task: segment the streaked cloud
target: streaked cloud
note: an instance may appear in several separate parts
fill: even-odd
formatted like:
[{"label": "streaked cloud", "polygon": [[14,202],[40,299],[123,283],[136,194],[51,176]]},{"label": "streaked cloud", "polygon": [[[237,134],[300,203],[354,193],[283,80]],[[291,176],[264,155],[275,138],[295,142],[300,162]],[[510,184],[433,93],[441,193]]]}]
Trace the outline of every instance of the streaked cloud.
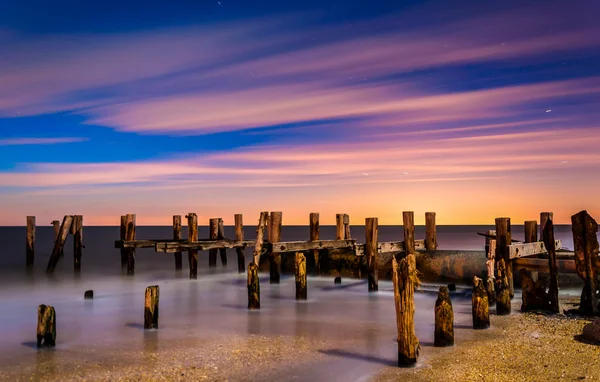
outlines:
[{"label": "streaked cloud", "polygon": [[47,145],[60,144],[82,142],[87,140],[87,138],[66,137],[64,138],[16,138],[0,139],[0,146],[7,146],[30,145]]}]

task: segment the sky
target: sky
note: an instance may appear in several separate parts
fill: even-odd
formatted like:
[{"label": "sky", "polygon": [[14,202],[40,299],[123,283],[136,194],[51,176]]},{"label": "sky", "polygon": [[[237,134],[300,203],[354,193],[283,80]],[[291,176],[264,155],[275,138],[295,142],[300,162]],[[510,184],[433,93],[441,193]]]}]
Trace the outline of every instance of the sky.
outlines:
[{"label": "sky", "polygon": [[130,1],[0,1],[0,225],[24,225],[27,214],[37,216],[40,225],[69,214],[82,214],[86,225],[118,225],[122,214],[135,213],[139,225],[170,225],[172,215],[197,212],[200,225],[212,217],[222,217],[226,225],[233,224],[233,214],[243,212],[247,226],[256,222],[260,211],[283,211],[283,224],[307,225],[310,212],[320,212],[321,224],[335,224],[335,213],[349,213],[351,224],[364,224],[365,217],[378,217],[380,224],[402,224],[402,211],[415,211],[415,224],[424,224],[425,211],[437,212],[437,224],[494,224],[495,217],[510,217],[513,224],[538,219],[541,211],[553,211],[556,224],[570,223],[570,216],[583,209],[600,218],[600,2],[593,0],[559,1],[288,1],[260,0]]}]

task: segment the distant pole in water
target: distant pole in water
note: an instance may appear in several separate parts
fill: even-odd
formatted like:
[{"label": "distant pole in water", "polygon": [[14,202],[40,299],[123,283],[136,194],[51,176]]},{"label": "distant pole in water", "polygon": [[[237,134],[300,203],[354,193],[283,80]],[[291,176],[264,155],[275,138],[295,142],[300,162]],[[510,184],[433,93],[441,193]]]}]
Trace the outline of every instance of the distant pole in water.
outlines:
[{"label": "distant pole in water", "polygon": [[307,285],[306,262],[306,257],[300,252],[295,253],[295,276],[296,296],[296,300],[307,300]]},{"label": "distant pole in water", "polygon": [[[211,218],[209,221],[209,239],[212,240],[217,240],[218,236],[218,218]],[[209,268],[213,268],[217,266],[217,256],[218,250],[216,249],[211,249],[207,252],[209,252]]]},{"label": "distant pole in water", "polygon": [[46,347],[55,347],[56,343],[56,316],[55,309],[51,306],[43,305],[39,305],[38,308],[37,339],[37,348]]},{"label": "distant pole in water", "polygon": [[508,287],[510,298],[514,296],[513,276],[512,267],[512,262],[509,257],[508,245],[510,245],[512,241],[511,234],[511,225],[510,218],[496,218],[495,223],[496,221],[496,262],[500,262],[500,259],[504,259],[506,270],[506,274],[508,281]]},{"label": "distant pole in water", "polygon": [[[472,309],[473,329],[486,329],[490,326],[489,309],[489,305],[487,293],[484,287],[483,281],[479,278],[475,276],[473,280],[474,287],[472,291]],[[509,303],[510,305],[510,298]]]},{"label": "distant pole in water", "polygon": [[558,287],[556,253],[554,231],[554,227],[552,219],[549,219],[546,223],[544,229],[544,244],[549,256],[548,257],[550,278],[550,282],[548,295],[550,304],[550,310],[555,313],[559,313]]},{"label": "distant pole in water", "polygon": [[[319,217],[319,213],[314,212],[309,214],[310,236],[310,241],[319,241],[320,230]],[[321,267],[319,255],[320,250],[316,249],[313,252],[314,255],[315,271],[317,275],[321,275]]]},{"label": "distant pole in water", "polygon": [[144,329],[158,329],[159,307],[159,285],[147,287],[145,291],[144,320]]},{"label": "distant pole in water", "polygon": [[252,310],[256,309],[260,309],[260,290],[258,272],[258,267],[255,262],[251,262],[248,266],[248,276],[247,280],[248,296],[248,309]]},{"label": "distant pole in water", "polygon": [[[126,214],[126,241],[134,241],[136,234],[136,214]],[[128,248],[127,251],[127,275],[133,276],[135,272],[135,256],[136,250],[133,248]]]},{"label": "distant pole in water", "polygon": [[26,233],[26,268],[30,269],[34,266],[35,249],[35,242],[36,220],[35,216],[27,216],[26,221],[27,228]]},{"label": "distant pole in water", "polygon": [[253,260],[254,264],[258,267],[260,263],[260,258],[262,254],[263,247],[264,235],[265,227],[269,212],[264,211],[260,213],[259,221],[257,226],[255,247],[254,249]]},{"label": "distant pole in water", "polygon": [[396,314],[396,319],[398,335],[397,339],[398,343],[398,366],[403,367],[412,366],[416,364],[419,353],[420,347],[419,341],[415,334],[414,325],[414,314],[415,310],[414,299],[414,289],[420,283],[417,274],[415,258],[414,254],[410,253],[398,262],[395,256],[392,257],[392,275],[394,291],[394,298]]},{"label": "distant pole in water", "polygon": [[[173,215],[173,239],[177,241],[182,240],[181,226],[182,228],[182,219],[181,215]],[[175,264],[175,268],[177,271],[182,270],[182,252],[175,252],[174,255]]]},{"label": "distant pole in water", "polygon": [[[217,240],[223,240],[225,239],[223,218],[218,218],[218,231]],[[226,248],[220,248],[219,250],[222,266],[225,267],[227,266],[227,252]]]},{"label": "distant pole in water", "polygon": [[441,286],[438,293],[438,297],[435,304],[435,320],[434,343],[434,347],[445,347],[454,345],[454,332],[453,325],[454,321],[453,310],[448,288],[445,286]]},{"label": "distant pole in water", "polygon": [[405,211],[402,213],[403,217],[404,241],[405,254],[414,254],[416,250],[415,247],[414,224],[414,211]]},{"label": "distant pole in water", "polygon": [[[270,244],[281,241],[282,217],[282,212],[277,211],[270,213],[269,240]],[[280,284],[281,262],[281,257],[280,253],[275,253],[271,252],[269,257],[270,271],[270,284]]]},{"label": "distant pole in water", "polygon": [[[188,220],[188,242],[198,242],[198,234],[197,215],[194,213],[189,213],[185,216]],[[190,249],[188,252],[189,272],[190,270],[189,279],[197,279],[198,249]]]},{"label": "distant pole in water", "polygon": [[539,240],[544,242],[544,229],[546,224],[548,220],[553,220],[553,213],[551,212],[541,212],[540,215],[539,236]]},{"label": "distant pole in water", "polygon": [[73,217],[72,228],[72,233],[74,230],[74,238],[73,242],[74,246],[74,272],[80,272],[81,268],[81,262],[83,247],[83,215],[76,215]]},{"label": "distant pole in water", "polygon": [[[54,242],[55,242],[59,235],[60,231],[60,221],[58,220],[53,220],[51,223],[52,227],[53,225],[54,238]],[[64,252],[60,254],[60,258],[64,256]]]},{"label": "distant pole in water", "polygon": [[496,283],[496,315],[507,315],[511,313],[511,301],[509,288],[509,284],[507,274],[506,267],[504,259],[500,259],[497,263],[497,277],[495,281]]},{"label": "distant pole in water", "polygon": [[366,232],[365,247],[365,251],[364,253],[366,257],[368,269],[368,292],[374,292],[378,291],[378,218],[366,218],[365,223]]},{"label": "distant pole in water", "polygon": [[[120,224],[120,240],[124,241],[126,240],[127,226],[127,215],[121,215]],[[122,269],[126,268],[127,264],[127,249],[125,248],[121,248],[120,253],[121,251],[121,269]]]},{"label": "distant pole in water", "polygon": [[437,243],[436,215],[435,212],[425,212],[426,229],[425,248],[427,250],[436,250],[438,246]]},{"label": "distant pole in water", "polygon": [[[235,231],[236,241],[242,242],[244,240],[243,225],[243,214],[234,214],[235,227]],[[237,247],[236,249],[238,264],[238,273],[242,273],[245,272],[245,256],[243,247]]]}]

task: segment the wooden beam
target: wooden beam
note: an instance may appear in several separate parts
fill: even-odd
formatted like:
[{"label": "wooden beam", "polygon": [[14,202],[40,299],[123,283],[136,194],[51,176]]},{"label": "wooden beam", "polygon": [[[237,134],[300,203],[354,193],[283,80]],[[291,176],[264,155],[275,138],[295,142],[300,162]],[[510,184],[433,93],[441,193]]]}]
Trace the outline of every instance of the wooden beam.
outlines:
[{"label": "wooden beam", "polygon": [[[534,242],[530,243],[526,243],[512,244],[508,246],[509,256],[510,259],[519,258],[538,255],[543,254],[547,254],[548,252],[543,242]],[[562,240],[555,240],[555,248],[562,248]]]},{"label": "wooden beam", "polygon": [[[513,261],[514,267],[517,269],[526,268],[524,269],[536,271],[543,273],[549,273],[548,259],[538,258],[518,258]],[[576,273],[575,263],[574,259],[556,259],[557,269],[557,273]]]},{"label": "wooden beam", "polygon": [[352,248],[355,244],[356,240],[321,240],[317,241],[310,241],[306,242],[302,241],[286,242],[278,242],[272,243],[272,253],[296,252],[307,251],[311,250],[332,249]]},{"label": "wooden beam", "polygon": [[[396,241],[392,242],[378,242],[378,253],[404,252],[405,250],[404,241]],[[355,249],[355,256],[363,256],[364,252],[365,244],[356,244]],[[425,240],[415,240],[415,250],[425,250]]]},{"label": "wooden beam", "polygon": [[[238,241],[234,240],[225,239],[221,240],[207,240],[192,242],[178,242],[156,241],[154,243],[155,252],[168,253],[174,253],[180,251],[187,251],[194,250],[199,251],[214,250],[232,248],[244,248],[255,245],[255,241],[251,240]],[[125,242],[124,245],[128,245],[131,243]]]}]

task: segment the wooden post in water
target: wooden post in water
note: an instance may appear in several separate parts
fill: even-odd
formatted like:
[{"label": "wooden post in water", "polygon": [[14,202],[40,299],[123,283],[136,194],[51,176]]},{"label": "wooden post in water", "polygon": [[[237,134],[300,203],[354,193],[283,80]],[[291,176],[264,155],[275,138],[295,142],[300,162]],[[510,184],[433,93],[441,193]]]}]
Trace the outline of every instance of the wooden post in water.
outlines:
[{"label": "wooden post in water", "polygon": [[27,216],[26,221],[26,267],[30,269],[34,266],[35,249],[35,232],[36,220],[35,216]]},{"label": "wooden post in water", "polygon": [[435,304],[435,320],[434,343],[434,347],[445,347],[454,345],[454,332],[453,325],[454,321],[453,310],[448,288],[442,285],[439,289],[438,297]]},{"label": "wooden post in water", "polygon": [[[54,237],[54,241],[56,241],[59,235],[60,231],[60,221],[56,220],[54,220],[50,223],[53,227]],[[64,255],[64,252],[63,251],[60,255],[61,259]]]},{"label": "wooden post in water", "polygon": [[473,280],[474,286],[472,292],[472,309],[473,329],[485,329],[490,326],[489,311],[489,307],[488,296],[484,286],[483,281],[479,278],[475,276]]},{"label": "wooden post in water", "polygon": [[55,242],[52,253],[51,253],[46,272],[49,273],[53,273],[58,262],[60,258],[60,253],[63,251],[65,242],[71,226],[73,219],[73,215],[66,215],[63,219],[60,230],[60,233],[58,238]]},{"label": "wooden post in water", "polygon": [[336,240],[343,240],[345,237],[344,221],[343,220],[344,214],[336,214]]},{"label": "wooden post in water", "polygon": [[[209,239],[212,240],[217,240],[218,236],[218,218],[212,218],[210,219],[209,220]],[[218,250],[216,249],[211,249],[207,252],[209,252],[209,267],[212,268],[216,267],[217,263],[217,256]]]},{"label": "wooden post in water", "polygon": [[486,289],[488,300],[489,305],[495,304],[496,300],[495,283],[495,271],[494,271],[496,248],[496,239],[489,239],[487,247],[487,259],[486,263],[487,273],[487,280]]},{"label": "wooden post in water", "polygon": [[436,215],[435,212],[426,212],[425,216],[426,224],[426,233],[425,246],[426,250],[436,250],[438,246],[437,243]]},{"label": "wooden post in water", "polygon": [[[310,241],[315,241],[319,240],[320,227],[319,222],[319,213],[310,213],[309,217],[310,233]],[[319,250],[314,250],[315,271],[317,275],[321,274],[319,254]]]},{"label": "wooden post in water", "polygon": [[[537,221],[533,220],[529,221],[524,221],[524,243],[530,243],[537,242],[538,235],[537,230]],[[538,271],[533,271],[530,273],[533,281],[537,281],[538,277]],[[531,257],[537,257],[536,255]]]},{"label": "wooden post in water", "polygon": [[159,307],[159,285],[151,286],[146,288],[145,293],[144,320],[144,329],[158,329]]},{"label": "wooden post in water", "polygon": [[365,255],[367,260],[368,270],[368,292],[374,292],[378,291],[378,218],[366,218],[365,223],[366,234],[365,243]]},{"label": "wooden post in water", "polygon": [[544,244],[549,256],[548,260],[549,262],[549,267],[550,279],[548,296],[550,305],[550,310],[556,313],[560,313],[559,307],[558,292],[557,268],[554,233],[554,228],[552,219],[548,219],[546,222],[543,233],[544,240]]},{"label": "wooden post in water", "polygon": [[[235,228],[235,232],[236,240],[241,242],[244,240],[243,225],[243,214],[234,214]],[[245,256],[243,247],[236,248],[238,264],[238,273],[245,273]]]},{"label": "wooden post in water", "polygon": [[346,240],[350,240],[351,238],[350,228],[349,215],[347,214],[343,214],[344,231]]},{"label": "wooden post in water", "polygon": [[254,262],[250,262],[248,266],[248,276],[247,280],[248,296],[248,309],[254,310],[255,309],[260,309],[260,290],[258,272],[258,265]]},{"label": "wooden post in water", "polygon": [[72,230],[74,238],[73,242],[74,244],[74,272],[80,272],[81,268],[81,263],[83,244],[83,215],[75,215],[73,219],[72,226]]},{"label": "wooden post in water", "polygon": [[574,255],[576,266],[578,276],[585,282],[581,297],[579,310],[588,315],[600,315],[600,310],[597,295],[597,273],[600,268],[600,260],[598,260],[599,245],[597,236],[598,228],[597,222],[588,214],[586,210],[582,210],[571,217],[574,248]]},{"label": "wooden post in water", "polygon": [[[182,238],[181,227],[182,229],[182,219],[181,215],[173,215],[173,240],[181,240]],[[175,264],[175,268],[177,271],[182,270],[182,252],[175,252],[174,255]]]},{"label": "wooden post in water", "polygon": [[[257,266],[256,271],[258,273],[258,267],[260,263],[260,259],[262,252],[263,248],[264,234],[265,227],[269,213],[265,211],[260,213],[259,221],[257,228],[256,240],[253,257],[253,262]],[[258,276],[256,278],[258,281]],[[250,272],[250,268],[248,271]]]},{"label": "wooden post in water", "polygon": [[496,315],[507,315],[511,313],[511,300],[510,296],[509,285],[506,268],[505,262],[502,257],[497,263],[496,293]]},{"label": "wooden post in water", "polygon": [[420,348],[419,341],[415,334],[414,325],[414,314],[415,310],[414,301],[414,289],[419,283],[417,275],[415,255],[413,253],[409,253],[397,263],[395,256],[392,259],[392,274],[394,290],[394,298],[396,314],[396,319],[398,335],[397,339],[398,343],[398,366],[403,367],[412,366],[416,364]]},{"label": "wooden post in water", "polygon": [[[121,215],[120,224],[120,240],[124,241],[125,239],[126,241],[127,223],[127,215]],[[121,251],[121,269],[124,269],[127,265],[127,254],[128,250],[125,248],[121,248],[120,253]]]},{"label": "wooden post in water", "polygon": [[38,308],[37,338],[37,348],[46,347],[55,347],[56,343],[56,314],[55,309],[51,306],[43,305],[39,305]]},{"label": "wooden post in water", "polygon": [[[188,220],[188,242],[198,242],[198,234],[197,215],[194,213],[189,213],[185,216]],[[197,279],[198,252],[197,248],[188,250],[189,272],[190,270],[189,277],[191,279]]]},{"label": "wooden post in water", "polygon": [[[134,241],[136,234],[136,214],[126,214],[126,241]],[[134,275],[135,271],[135,254],[136,250],[133,248],[128,248],[127,251],[127,275]]]},{"label": "wooden post in water", "polygon": [[553,213],[551,212],[542,212],[540,214],[539,239],[540,241],[544,241],[544,229],[546,224],[548,220],[553,220]]},{"label": "wooden post in water", "polygon": [[[270,233],[269,241],[271,244],[275,242],[280,242],[281,240],[282,216],[282,212],[270,212],[270,218],[269,235]],[[269,259],[270,267],[270,284],[280,284],[281,261],[281,257],[280,253],[270,253]]]},{"label": "wooden post in water", "polygon": [[509,293],[511,300],[514,295],[514,290],[512,266],[512,262],[509,257],[508,247],[511,243],[511,227],[510,218],[496,218],[496,262],[499,262],[500,259],[504,259],[509,286]]},{"label": "wooden post in water", "polygon": [[402,213],[403,217],[404,241],[405,253],[407,254],[412,253],[410,254],[415,254],[416,249],[415,248],[414,223],[414,211],[405,211]]},{"label": "wooden post in water", "polygon": [[[217,240],[221,240],[225,239],[224,227],[223,220],[222,218],[218,218],[218,231]],[[226,248],[221,248],[219,249],[222,266],[226,267],[227,265],[227,252]]]},{"label": "wooden post in water", "polygon": [[298,252],[295,255],[295,274],[296,296],[296,300],[307,300],[307,285],[306,262],[306,258],[302,253]]}]

